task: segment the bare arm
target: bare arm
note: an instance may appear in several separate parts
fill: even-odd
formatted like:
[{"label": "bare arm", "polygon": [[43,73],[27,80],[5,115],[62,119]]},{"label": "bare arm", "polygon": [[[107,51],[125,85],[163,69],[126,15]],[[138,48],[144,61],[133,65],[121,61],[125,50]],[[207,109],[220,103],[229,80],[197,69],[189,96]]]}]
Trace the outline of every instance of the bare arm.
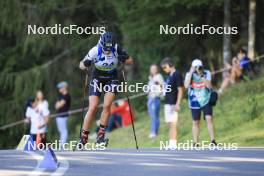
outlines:
[{"label": "bare arm", "polygon": [[208,72],[205,73],[207,74],[204,74],[200,75],[202,80],[205,84],[206,87],[210,89],[212,88],[211,80],[212,78],[211,79],[211,74],[209,70]]},{"label": "bare arm", "polygon": [[189,72],[187,74],[184,81],[184,86],[186,89],[190,86],[192,77],[193,72],[194,74],[195,68],[196,67],[191,67]]},{"label": "bare arm", "polygon": [[49,116],[46,116],[44,120],[46,121],[41,125],[38,126],[39,130],[40,129],[44,127],[47,125],[48,125],[49,121]]},{"label": "bare arm", "polygon": [[190,85],[191,82],[192,74],[188,73],[187,74],[184,81],[184,87],[187,89]]},{"label": "bare arm", "polygon": [[180,111],[180,104],[182,99],[183,93],[183,87],[178,87],[177,99],[175,107],[175,109],[177,112]]},{"label": "bare arm", "polygon": [[49,116],[46,116],[45,119],[45,124],[47,125],[49,122]]},{"label": "bare arm", "polygon": [[208,80],[203,77],[202,79],[205,83],[205,86],[210,89],[211,88],[212,88],[211,80]]},{"label": "bare arm", "polygon": [[30,112],[28,108],[27,108],[25,116],[27,118],[24,119],[24,123],[31,123],[31,121]]},{"label": "bare arm", "polygon": [[177,100],[176,104],[180,105],[183,95],[183,87],[178,87]]},{"label": "bare arm", "polygon": [[186,89],[190,86],[192,78],[192,74],[194,73],[195,69],[195,67],[191,67],[189,72],[187,74],[184,81],[184,86]]},{"label": "bare arm", "polygon": [[30,118],[26,117],[24,120],[24,123],[31,123],[31,122]]},{"label": "bare arm", "polygon": [[129,57],[129,58],[125,60],[124,64],[128,65],[132,65],[134,62],[133,58],[130,56]]},{"label": "bare arm", "polygon": [[66,102],[65,100],[59,100],[61,101],[57,101],[55,105],[55,109],[57,110],[64,106]]},{"label": "bare arm", "polygon": [[87,69],[84,64],[84,63],[83,59],[81,62],[80,60],[79,67],[82,71],[83,70]]},{"label": "bare arm", "polygon": [[[86,60],[87,61],[83,60],[81,62],[80,60],[79,67],[82,71],[83,70],[88,70],[88,69],[91,64],[91,62],[90,62]],[[85,64],[85,62],[86,62],[86,63]]]}]

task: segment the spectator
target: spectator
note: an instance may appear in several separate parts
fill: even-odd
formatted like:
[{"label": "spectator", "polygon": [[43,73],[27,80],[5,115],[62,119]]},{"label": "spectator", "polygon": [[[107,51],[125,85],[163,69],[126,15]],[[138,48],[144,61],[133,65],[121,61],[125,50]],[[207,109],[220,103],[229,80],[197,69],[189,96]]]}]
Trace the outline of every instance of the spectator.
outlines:
[{"label": "spectator", "polygon": [[[117,104],[119,103],[116,102],[112,103],[111,108],[111,112],[108,123],[106,131],[109,132],[113,131],[114,129],[121,128],[122,126],[122,118],[120,114],[115,110],[117,110],[119,105]],[[100,128],[100,120],[97,120],[96,123],[97,129],[96,127],[96,132],[97,134]],[[96,138],[96,134],[94,134],[90,136],[92,137],[90,138],[94,139]]]},{"label": "spectator", "polygon": [[247,54],[246,50],[242,49],[240,49],[237,55],[232,60],[232,65],[225,63],[225,68],[230,69],[231,69],[230,73],[224,77],[223,81],[218,92],[221,93],[229,86],[227,85],[233,84],[235,83],[237,79],[243,79],[243,72],[248,71],[249,69],[249,61],[250,61],[248,57],[247,58]]},{"label": "spectator", "polygon": [[213,114],[213,108],[210,104],[209,102],[211,93],[211,74],[209,70],[205,70],[202,63],[199,59],[195,59],[192,63],[190,70],[186,75],[184,84],[187,89],[188,87],[188,95],[189,105],[191,110],[193,122],[192,128],[193,134],[193,138],[194,146],[198,146],[199,127],[200,121],[201,112],[203,112],[204,118],[207,122],[207,125],[209,133],[211,140],[211,144],[216,145],[214,133]]},{"label": "spectator", "polygon": [[40,90],[38,90],[36,94],[36,100],[39,105],[43,106],[45,106],[43,107],[48,109],[49,107],[48,101],[46,100],[45,99],[43,92]]},{"label": "spectator", "polygon": [[108,132],[114,131],[112,130],[122,127],[122,118],[119,113],[112,111],[119,106],[118,105],[115,101],[113,104],[112,102],[111,111],[111,112],[108,123],[108,126],[106,130]]},{"label": "spectator", "polygon": [[151,127],[150,131],[149,138],[153,138],[157,136],[159,127],[159,121],[160,103],[160,97],[162,94],[162,86],[164,85],[164,81],[162,76],[159,72],[158,66],[154,64],[150,66],[150,73],[149,80],[148,84],[150,88],[150,90],[148,94],[148,104],[147,102],[148,107],[148,111],[149,115],[151,118]]},{"label": "spectator", "polygon": [[28,123],[31,123],[30,133],[33,139],[33,141],[36,141],[37,145],[39,144],[43,144],[38,147],[44,147],[43,145],[47,144],[46,143],[46,139],[47,125],[49,121],[49,115],[50,113],[48,109],[36,100],[34,99],[30,99],[27,104],[26,117],[25,121]]},{"label": "spectator", "polygon": [[[166,80],[166,84],[167,89],[165,94],[165,104],[164,108],[165,122],[168,123],[170,129],[169,134],[169,139],[170,137],[169,143],[169,147],[172,148],[176,148],[177,146],[177,129],[178,113],[180,110],[180,105],[183,93],[183,79],[181,74],[178,69],[176,70],[170,58],[166,58],[162,61],[161,66],[165,73],[169,75]],[[167,88],[170,88],[170,92],[168,89]]]},{"label": "spectator", "polygon": [[123,99],[121,99],[116,102],[117,105],[119,105],[111,109],[111,113],[117,113],[121,116],[122,120],[122,126],[127,126],[131,124],[132,123],[131,119],[133,118],[134,121],[135,114],[132,108],[131,110],[132,114],[132,118],[130,112],[130,107],[128,103],[128,102]]},{"label": "spectator", "polygon": [[59,83],[58,82],[57,86],[59,93],[58,101],[57,101],[55,105],[55,109],[57,110],[58,115],[56,118],[56,122],[58,130],[60,134],[60,144],[62,144],[66,143],[68,135],[67,122],[69,115],[68,111],[69,111],[71,103],[71,97],[69,93],[68,92],[68,86],[67,82],[64,81]]}]

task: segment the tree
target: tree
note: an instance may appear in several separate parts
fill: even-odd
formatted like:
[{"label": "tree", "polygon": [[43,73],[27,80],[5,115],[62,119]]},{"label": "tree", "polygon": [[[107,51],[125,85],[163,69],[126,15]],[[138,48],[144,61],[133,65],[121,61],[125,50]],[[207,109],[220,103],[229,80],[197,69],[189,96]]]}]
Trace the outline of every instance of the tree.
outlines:
[{"label": "tree", "polygon": [[[224,34],[223,37],[223,63],[226,64],[224,63],[229,63],[231,59],[232,56],[231,51],[231,35],[229,34]],[[226,0],[224,4],[224,27],[229,28],[231,27],[231,2],[230,0]]]},{"label": "tree", "polygon": [[255,29],[256,13],[256,0],[250,0],[249,7],[249,13],[248,30],[248,56],[250,59],[254,59],[255,53],[255,35],[256,37]]}]

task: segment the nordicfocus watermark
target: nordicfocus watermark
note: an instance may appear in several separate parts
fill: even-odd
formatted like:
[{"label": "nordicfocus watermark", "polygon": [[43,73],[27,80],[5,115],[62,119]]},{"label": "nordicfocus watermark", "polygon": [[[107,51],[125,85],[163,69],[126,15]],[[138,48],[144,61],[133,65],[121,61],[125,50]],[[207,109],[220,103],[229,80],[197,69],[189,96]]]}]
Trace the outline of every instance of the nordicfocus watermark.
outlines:
[{"label": "nordicfocus watermark", "polygon": [[76,34],[80,35],[85,34],[89,35],[90,34],[102,34],[106,32],[106,28],[103,26],[94,27],[94,26],[83,27],[76,25],[63,26],[62,24],[56,24],[53,26],[45,26],[31,25],[27,25],[27,34],[30,35],[49,35],[47,34],[56,35],[67,35]]},{"label": "nordicfocus watermark", "polygon": [[160,25],[159,32],[161,35],[164,34],[169,35],[167,34],[176,35],[184,34],[187,35],[201,35],[206,34],[215,35],[213,34],[221,35],[225,34],[226,35],[234,35],[238,34],[238,27],[234,26],[227,27],[225,26],[220,26],[218,27],[207,25],[196,26],[192,24],[188,24],[185,26],[174,26],[164,25]]},{"label": "nordicfocus watermark", "polygon": [[201,143],[197,143],[195,146],[192,140],[188,140],[188,141],[181,143],[179,142],[175,144],[177,145],[170,145],[169,141],[160,141],[160,147],[159,145],[160,150],[237,150],[238,148],[238,144],[236,143],[219,143],[216,145],[211,144],[211,142],[209,141],[202,141]]},{"label": "nordicfocus watermark", "polygon": [[134,92],[132,93],[138,92],[142,92],[142,91],[147,93],[148,92],[162,93],[171,92],[171,85],[165,85],[167,84],[161,85],[150,85],[142,83],[129,84],[129,86],[127,82],[122,82],[119,84],[106,84],[106,85],[100,82],[98,84],[98,80],[96,79],[94,79],[90,85],[91,86],[93,87],[93,91],[96,92]]},{"label": "nordicfocus watermark", "polygon": [[61,145],[60,140],[55,140],[55,142],[51,143],[40,143],[36,144],[36,142],[30,142],[30,140],[27,146],[27,149],[30,150],[30,149],[37,150],[46,150],[49,148],[50,148],[55,151],[61,150],[65,151],[69,150],[70,151],[74,149],[77,150],[89,150],[87,151],[96,150],[105,150],[106,148],[105,143],[98,144],[96,143],[87,143],[84,145],[80,143],[77,142],[79,141],[71,141],[67,143],[62,144]]}]

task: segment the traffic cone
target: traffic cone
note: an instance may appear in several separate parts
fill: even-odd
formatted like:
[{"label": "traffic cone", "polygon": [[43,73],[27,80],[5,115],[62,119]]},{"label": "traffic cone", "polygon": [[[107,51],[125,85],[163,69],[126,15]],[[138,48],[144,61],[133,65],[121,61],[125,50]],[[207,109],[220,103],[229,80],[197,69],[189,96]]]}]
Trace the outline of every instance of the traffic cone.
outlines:
[{"label": "traffic cone", "polygon": [[49,170],[53,170],[57,169],[57,168],[59,165],[59,163],[53,150],[49,147],[48,148],[48,149],[45,154],[43,159],[41,162],[40,161],[39,168],[43,168]]},{"label": "traffic cone", "polygon": [[16,149],[16,150],[25,151],[31,151],[36,150],[36,146],[35,143],[32,138],[31,135],[24,135],[21,139]]}]

